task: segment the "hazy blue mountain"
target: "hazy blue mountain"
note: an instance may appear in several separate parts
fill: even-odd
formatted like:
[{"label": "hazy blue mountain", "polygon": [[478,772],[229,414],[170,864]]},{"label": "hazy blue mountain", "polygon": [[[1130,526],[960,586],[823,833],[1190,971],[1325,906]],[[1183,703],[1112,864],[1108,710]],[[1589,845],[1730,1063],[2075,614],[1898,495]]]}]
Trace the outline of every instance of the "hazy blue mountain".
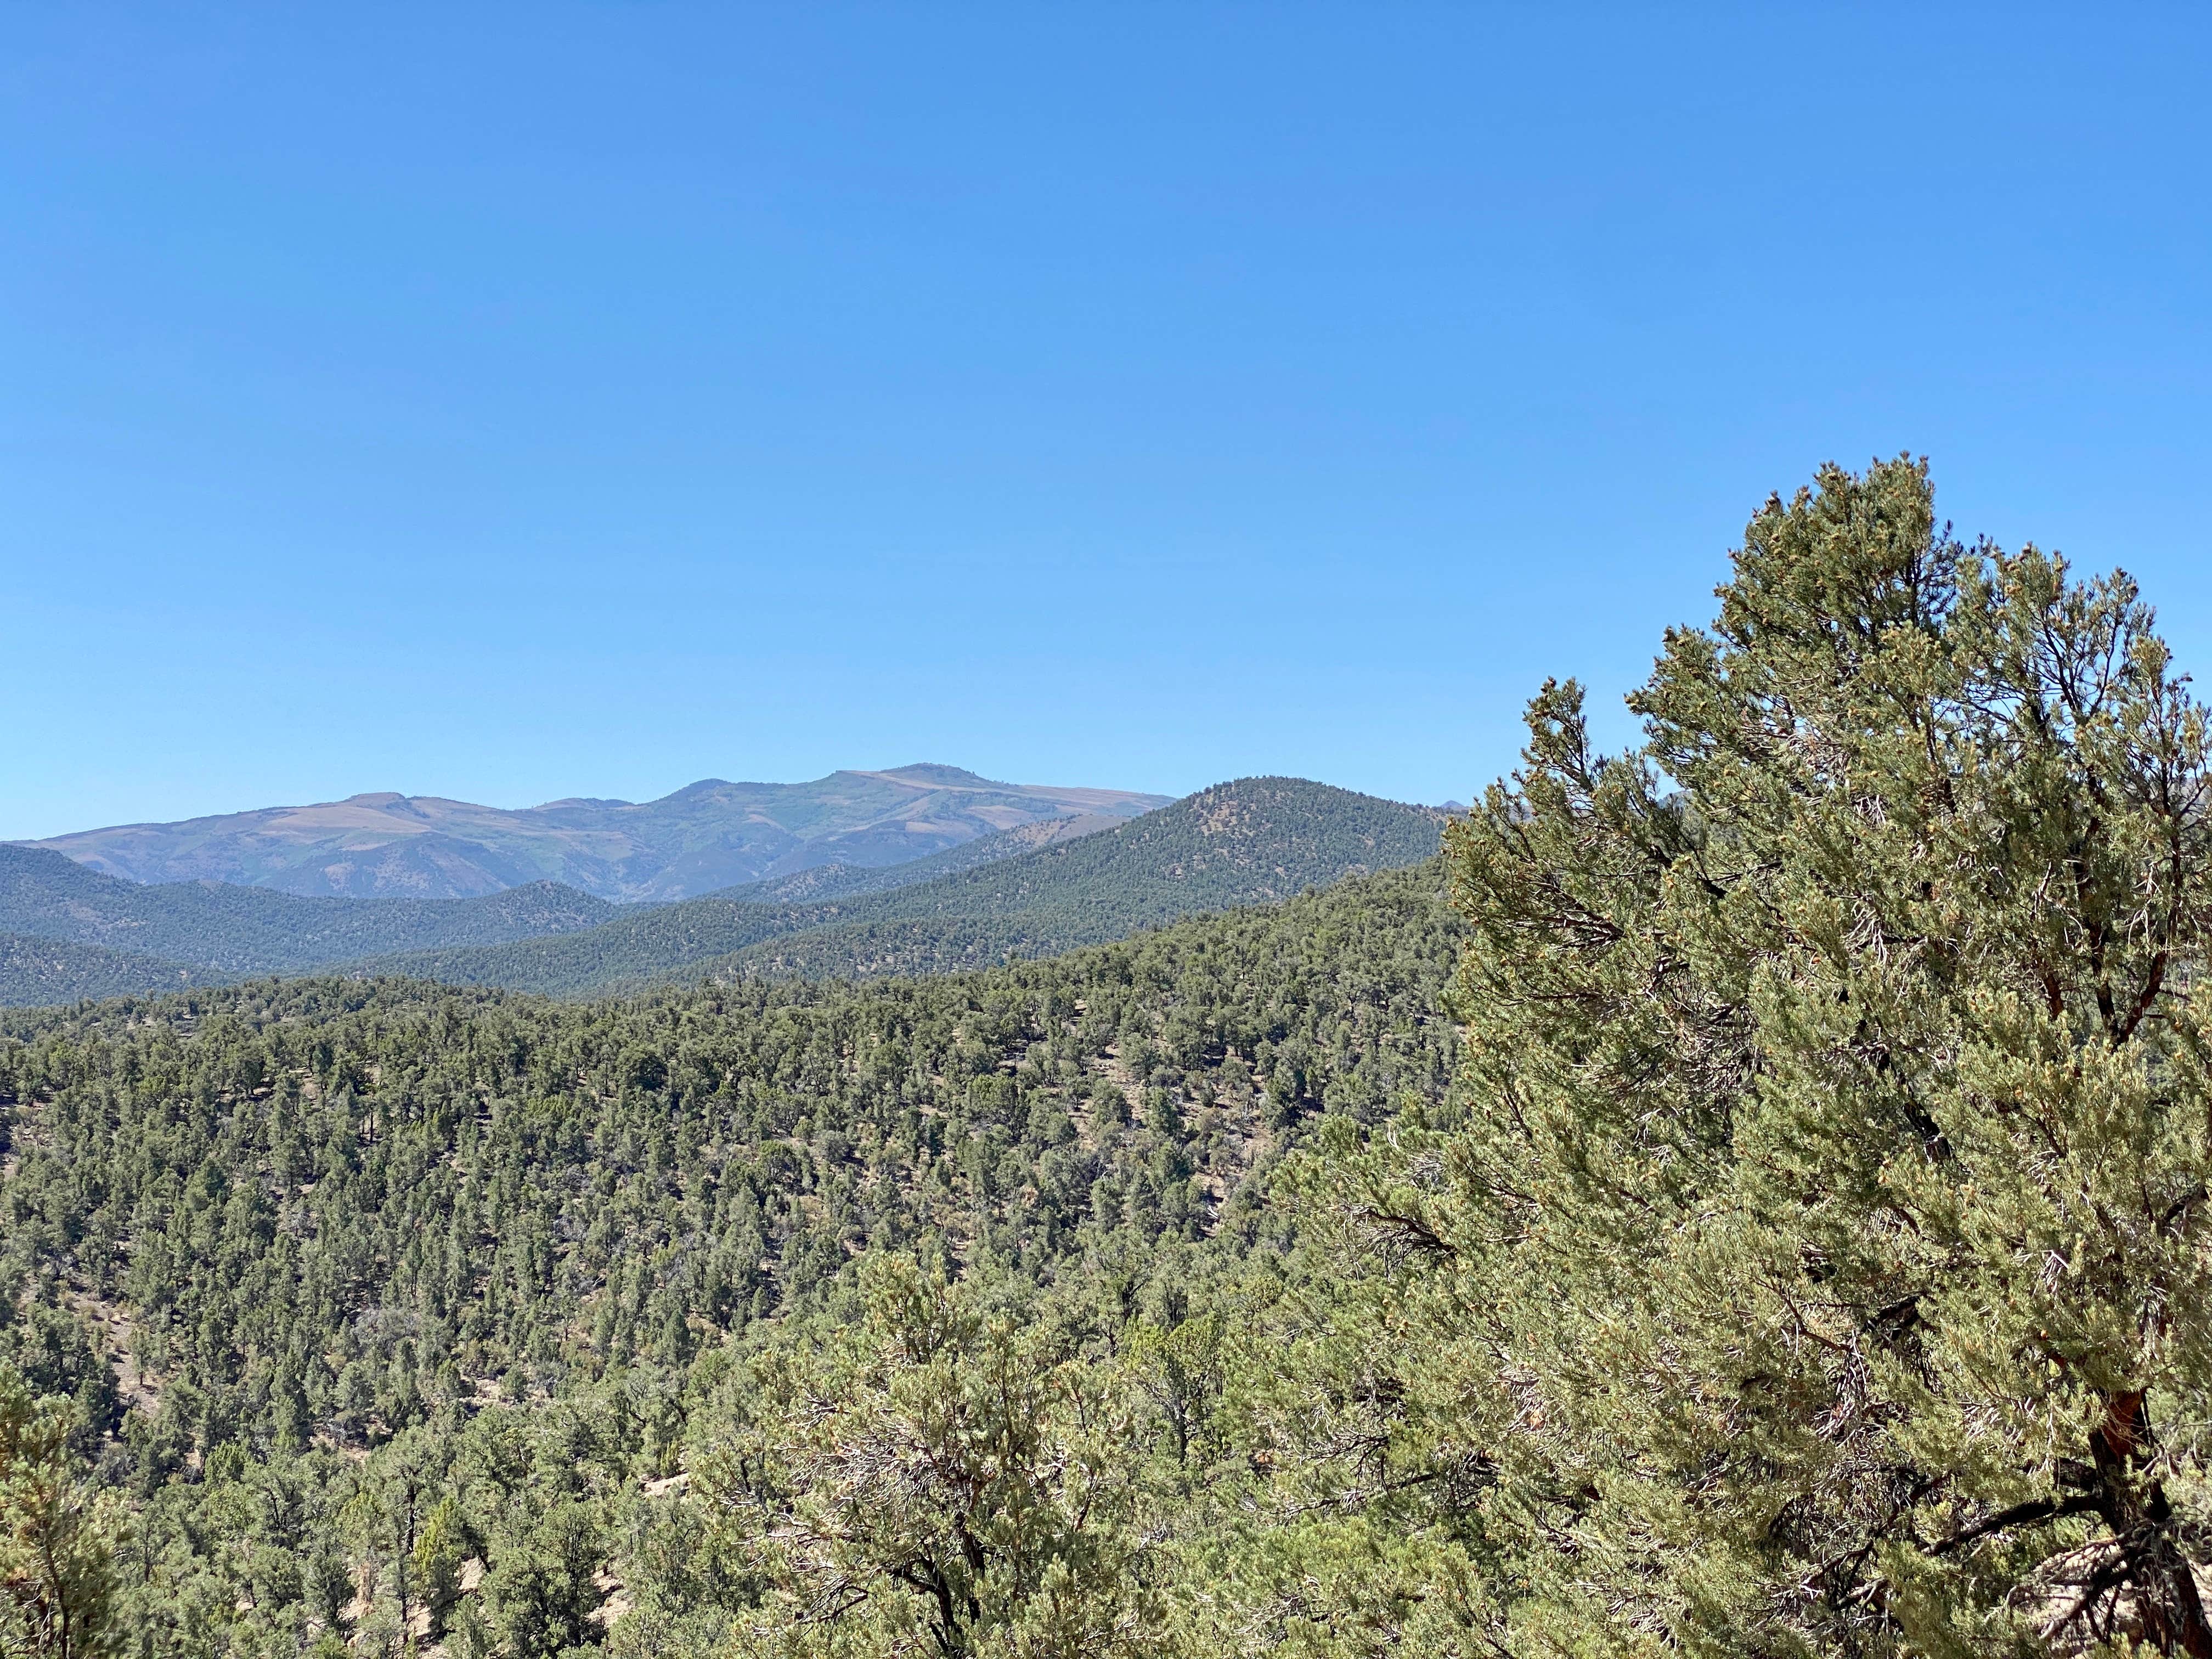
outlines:
[{"label": "hazy blue mountain", "polygon": [[597,929],[493,947],[426,951],[377,957],[356,969],[572,994],[703,975],[870,975],[961,968],[1111,940],[1195,913],[1282,898],[1352,874],[1413,866],[1437,853],[1443,818],[1438,812],[1297,780],[1261,777],[1219,785],[1117,827],[889,890],[805,903],[765,903],[742,890],[618,916]]},{"label": "hazy blue mountain", "polygon": [[954,767],[925,763],[878,772],[841,771],[799,785],[703,781],[647,804],[578,797],[517,811],[387,793],[356,795],[343,801],[88,830],[36,842],[106,873],[143,883],[208,880],[306,895],[459,899],[548,880],[623,902],[672,901],[831,864],[866,869],[895,866],[1029,823],[1093,817],[1123,820],[1165,804],[1167,798],[1122,791],[1000,783]]}]

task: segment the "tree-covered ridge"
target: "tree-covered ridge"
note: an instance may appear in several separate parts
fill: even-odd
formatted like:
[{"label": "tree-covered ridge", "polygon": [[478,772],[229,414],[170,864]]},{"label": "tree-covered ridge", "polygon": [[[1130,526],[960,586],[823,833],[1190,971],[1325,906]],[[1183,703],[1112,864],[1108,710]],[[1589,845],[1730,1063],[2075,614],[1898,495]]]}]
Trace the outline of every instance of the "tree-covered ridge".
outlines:
[{"label": "tree-covered ridge", "polygon": [[888,890],[938,878],[1042,848],[1114,828],[1124,819],[1097,814],[1040,820],[1000,831],[899,865],[866,866],[836,864],[813,866],[788,874],[726,890],[719,896],[764,903],[818,902]]},{"label": "tree-covered ridge", "polygon": [[1441,813],[1300,780],[1258,777],[1218,785],[1119,827],[891,890],[822,903],[769,906],[720,895],[622,917],[589,932],[493,948],[416,952],[363,963],[363,969],[568,995],[670,979],[773,974],[843,976],[969,969],[1104,942],[1210,909],[1273,900],[1364,872],[1406,866],[1435,855],[1443,820]]},{"label": "tree-covered ridge", "polygon": [[[872,870],[829,866],[672,906],[629,910],[548,882],[453,901],[310,897],[204,881],[146,886],[101,874],[42,848],[0,847],[0,930],[27,936],[0,957],[0,1005],[29,1006],[317,969],[410,975],[571,994],[714,974],[804,973],[831,976],[967,969],[1113,939],[1212,908],[1262,901],[1366,870],[1403,866],[1435,853],[1438,815],[1300,781],[1245,779],[1114,830],[1096,817],[1051,819],[983,836],[907,865]],[[791,933],[803,936],[778,950],[740,956],[748,945]],[[1073,857],[1077,842],[1111,836]]]},{"label": "tree-covered ridge", "polygon": [[[494,944],[592,928],[620,914],[619,906],[544,881],[458,901],[301,897],[266,889],[196,881],[147,886],[100,873],[46,849],[0,845],[0,1006],[33,1006],[227,982],[272,972],[310,971],[399,951]],[[1016,826],[902,865],[869,869],[833,864],[731,890],[719,898],[762,904],[818,903],[921,883],[1109,827],[1120,820],[1086,815]]]},{"label": "tree-covered ridge", "polygon": [[147,885],[106,875],[45,848],[0,845],[0,929],[198,969],[201,977],[289,971],[366,955],[446,945],[487,945],[596,927],[619,913],[617,906],[574,890],[544,882],[462,900],[307,898],[264,889],[194,881]]}]

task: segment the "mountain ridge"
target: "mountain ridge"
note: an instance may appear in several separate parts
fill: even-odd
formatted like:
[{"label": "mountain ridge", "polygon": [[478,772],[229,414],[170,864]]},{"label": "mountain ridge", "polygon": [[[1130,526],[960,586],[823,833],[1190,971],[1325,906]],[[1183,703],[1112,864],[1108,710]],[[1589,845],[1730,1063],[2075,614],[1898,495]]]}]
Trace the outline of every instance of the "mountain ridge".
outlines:
[{"label": "mountain ridge", "polygon": [[394,953],[344,965],[358,975],[400,975],[566,995],[594,994],[714,975],[846,977],[969,968],[1109,941],[1206,911],[1280,900],[1352,875],[1411,866],[1435,854],[1445,817],[1433,809],[1384,800],[1305,780],[1251,777],[1215,786],[1116,827],[892,890],[799,904],[761,903],[727,892],[614,918],[600,927],[499,945]]},{"label": "mountain ridge", "polygon": [[1418,862],[1437,850],[1443,814],[1303,780],[1256,777],[1218,785],[1133,820],[1090,814],[1034,820],[891,867],[823,865],[667,905],[623,906],[544,880],[459,900],[304,896],[204,880],[143,884],[100,872],[49,848],[0,844],[0,1002],[22,1006],[307,972],[398,974],[566,995],[597,994],[689,978],[863,977],[967,969],[1115,939],[1200,912],[1270,902],[1352,875]]},{"label": "mountain ridge", "polygon": [[103,873],[149,884],[204,878],[310,896],[465,898],[550,880],[614,902],[666,902],[832,863],[863,869],[892,866],[1030,823],[1086,817],[1130,817],[1168,804],[1168,797],[1104,788],[1002,783],[956,767],[928,762],[880,770],[844,769],[797,785],[702,779],[644,804],[579,795],[517,810],[390,791],[363,792],[334,801],[100,828],[14,844],[58,852]]}]

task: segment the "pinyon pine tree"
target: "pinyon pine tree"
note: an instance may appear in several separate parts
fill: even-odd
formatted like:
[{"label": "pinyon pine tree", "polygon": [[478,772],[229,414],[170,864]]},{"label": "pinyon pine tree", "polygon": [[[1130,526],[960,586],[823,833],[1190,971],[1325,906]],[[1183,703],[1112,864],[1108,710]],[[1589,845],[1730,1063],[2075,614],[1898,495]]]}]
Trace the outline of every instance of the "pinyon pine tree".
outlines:
[{"label": "pinyon pine tree", "polygon": [[0,1360],[0,1659],[88,1659],[113,1651],[117,1644],[113,1548],[118,1530],[118,1502],[112,1495],[94,1495],[81,1479],[69,1442],[80,1420],[72,1401],[57,1396],[38,1398],[13,1364]]},{"label": "pinyon pine tree", "polygon": [[693,1474],[721,1533],[752,1565],[766,1594],[736,1623],[729,1652],[773,1659],[1138,1659],[1159,1651],[1129,1518],[1135,1494],[1127,1427],[1108,1368],[1080,1363],[1035,1309],[989,1308],[988,1287],[976,1281],[954,1285],[899,1255],[866,1258],[859,1317],[817,1341],[806,1332],[759,1355],[734,1389],[737,1419],[694,1462]]},{"label": "pinyon pine tree", "polygon": [[1371,1135],[1334,1122],[1334,1196],[1368,1265],[1334,1303],[1336,1329],[1364,1328],[1367,1383],[1331,1390],[1332,1409],[1379,1419],[1360,1443],[1377,1500],[1426,1506],[1401,1528],[1459,1577],[1474,1564],[1490,1589],[1468,1598],[1463,1650],[1522,1653],[2212,1654],[2202,1565],[2212,1558],[2212,1324],[2207,1310],[2212,1006],[2203,994],[2211,885],[2204,721],[2125,576],[2079,584],[2056,556],[1960,545],[1936,520],[1926,468],[1903,459],[1770,502],[1751,522],[1711,630],[1676,630],[1632,705],[1648,735],[1636,753],[1594,755],[1576,686],[1548,685],[1531,707],[1525,769],[1451,833],[1454,894],[1473,930],[1455,989],[1468,1054],[1461,1110]]}]

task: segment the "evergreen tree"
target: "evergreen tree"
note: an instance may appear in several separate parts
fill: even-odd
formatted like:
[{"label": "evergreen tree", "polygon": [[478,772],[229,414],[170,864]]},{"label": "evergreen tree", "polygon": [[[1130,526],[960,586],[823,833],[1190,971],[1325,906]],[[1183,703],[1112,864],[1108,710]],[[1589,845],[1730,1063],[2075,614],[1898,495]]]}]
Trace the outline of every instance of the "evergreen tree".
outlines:
[{"label": "evergreen tree", "polygon": [[763,1655],[880,1656],[928,1652],[945,1659],[1130,1659],[1158,1650],[1131,1528],[1137,1486],[1111,1370],[1080,1364],[1057,1332],[1013,1306],[990,1307],[988,1284],[952,1285],[902,1256],[874,1256],[862,1274],[861,1316],[821,1339],[776,1344],[745,1376],[740,1425],[696,1465],[711,1511],[730,1518],[768,1591],[739,1624],[738,1650]]},{"label": "evergreen tree", "polygon": [[1959,546],[1936,522],[1925,469],[1904,459],[1772,501],[1752,520],[1711,630],[1676,630],[1633,707],[1647,723],[1640,751],[1594,755],[1577,688],[1549,685],[1532,706],[1526,769],[1449,836],[1456,899],[1472,930],[1455,990],[1466,1030],[1465,1115],[1373,1138],[1337,1127],[1336,1214],[1365,1249],[1361,1304],[1326,1325],[1406,1337],[1378,1361],[1398,1393],[1367,1411],[1385,1460],[1381,1487],[1462,1468],[1410,1528],[1489,1563],[1481,1636],[1514,1651],[1999,1654],[2130,1643],[2155,1652],[2212,1653],[2195,1569],[2212,1556],[2212,1323],[2206,1301],[2212,1013],[2200,996],[2209,911],[2204,721],[2125,577],[2076,584],[2054,556]]},{"label": "evergreen tree", "polygon": [[112,1495],[96,1495],[86,1483],[70,1447],[78,1414],[72,1401],[57,1396],[35,1397],[15,1367],[0,1360],[0,1655],[49,1659],[88,1659],[112,1651],[115,1641],[113,1548],[118,1528],[116,1501]]}]

